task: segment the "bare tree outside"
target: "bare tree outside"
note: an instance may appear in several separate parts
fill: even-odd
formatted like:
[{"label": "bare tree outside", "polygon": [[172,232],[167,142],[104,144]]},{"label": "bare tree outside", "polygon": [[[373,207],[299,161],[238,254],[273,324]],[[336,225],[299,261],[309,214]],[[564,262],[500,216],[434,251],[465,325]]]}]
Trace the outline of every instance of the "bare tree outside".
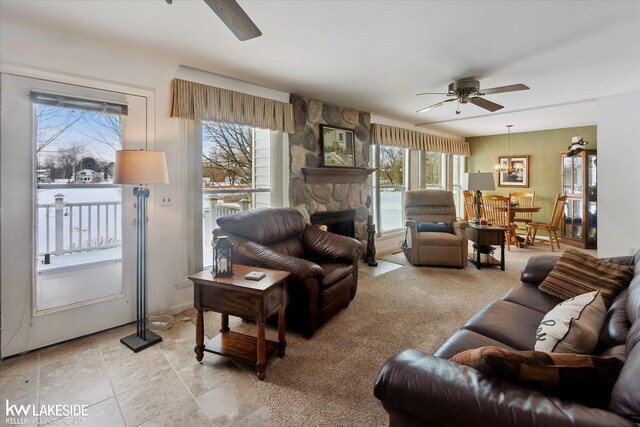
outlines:
[{"label": "bare tree outside", "polygon": [[203,151],[203,178],[208,178],[214,187],[228,186],[251,187],[252,183],[252,160],[253,138],[251,128],[247,126],[214,122],[203,122],[203,144],[207,152]]},{"label": "bare tree outside", "polygon": [[430,186],[440,185],[441,167],[441,154],[436,152],[425,152],[424,155],[424,164],[425,168],[424,173],[425,185]]},{"label": "bare tree outside", "polygon": [[74,174],[84,168],[94,172],[93,182],[100,182],[113,175],[115,151],[121,148],[122,120],[121,115],[70,108],[62,106],[36,104],[36,121],[37,125],[36,140],[36,146],[38,182],[55,182],[63,179],[70,183],[74,181]]},{"label": "bare tree outside", "polygon": [[122,133],[122,123],[121,116],[114,114],[91,112],[87,113],[92,116],[90,120],[85,120],[80,131],[87,139],[87,140],[97,144],[102,144],[114,150],[121,149],[120,136]]},{"label": "bare tree outside", "polygon": [[403,185],[403,175],[404,153],[404,149],[400,147],[380,146],[380,163],[379,167],[380,171],[380,179],[381,185],[388,185],[399,186]]},{"label": "bare tree outside", "polygon": [[73,180],[75,172],[83,151],[83,146],[76,142],[72,146],[65,148],[60,148],[58,152],[56,164],[62,170],[63,176],[62,178],[67,179],[70,184]]},{"label": "bare tree outside", "polygon": [[52,143],[64,137],[70,132],[74,125],[86,117],[87,111],[82,110],[45,105],[38,105],[36,109],[36,124],[38,122],[36,140],[36,152],[40,153]]}]

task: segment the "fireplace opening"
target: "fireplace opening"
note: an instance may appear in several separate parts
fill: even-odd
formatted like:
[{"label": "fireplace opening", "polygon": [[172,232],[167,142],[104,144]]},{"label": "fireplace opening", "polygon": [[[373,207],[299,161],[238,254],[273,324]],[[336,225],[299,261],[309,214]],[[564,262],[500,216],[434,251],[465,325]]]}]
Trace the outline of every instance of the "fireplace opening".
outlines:
[{"label": "fireplace opening", "polygon": [[342,235],[353,238],[355,237],[355,209],[348,209],[350,210],[333,211],[317,212],[309,216],[312,225],[326,225],[329,232]]}]

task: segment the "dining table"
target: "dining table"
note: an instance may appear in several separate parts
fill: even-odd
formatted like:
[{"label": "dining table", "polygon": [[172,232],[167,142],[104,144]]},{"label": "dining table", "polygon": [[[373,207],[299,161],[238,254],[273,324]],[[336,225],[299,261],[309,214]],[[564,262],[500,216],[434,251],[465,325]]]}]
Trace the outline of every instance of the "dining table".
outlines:
[{"label": "dining table", "polygon": [[[501,210],[506,211],[509,209],[510,216],[509,219],[509,224],[513,224],[517,213],[532,213],[539,212],[542,208],[539,206],[531,206],[527,205],[525,206],[513,205],[509,208],[505,207]],[[521,248],[522,243],[528,244],[524,238],[518,236],[514,233],[514,237],[511,241],[517,246],[515,247]]]}]

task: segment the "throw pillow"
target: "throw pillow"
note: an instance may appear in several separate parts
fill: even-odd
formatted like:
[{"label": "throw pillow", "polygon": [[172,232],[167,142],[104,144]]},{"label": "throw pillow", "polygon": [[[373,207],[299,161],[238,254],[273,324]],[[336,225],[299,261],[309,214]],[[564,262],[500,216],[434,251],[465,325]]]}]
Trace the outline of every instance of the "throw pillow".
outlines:
[{"label": "throw pillow", "polygon": [[418,225],[418,232],[443,232],[450,233],[450,227],[446,223],[438,222],[420,222]]},{"label": "throw pillow", "polygon": [[545,315],[538,328],[536,334],[535,350],[540,351],[564,353],[589,354],[593,352],[597,346],[598,338],[606,317],[606,308],[598,290],[574,297],[560,303]]},{"label": "throw pillow", "polygon": [[610,395],[624,362],[616,357],[599,357],[587,355],[548,353],[537,351],[513,351],[497,347],[490,346],[465,351],[457,354],[449,360],[469,366],[490,375],[495,376],[551,394],[567,400],[575,400],[587,405],[606,408],[609,403]]},{"label": "throw pillow", "polygon": [[629,284],[633,276],[633,266],[624,266],[611,263],[604,259],[599,259],[573,249],[567,249],[560,257],[553,269],[539,287],[540,290],[565,300],[591,291],[601,291],[605,305],[609,307],[618,292]]}]

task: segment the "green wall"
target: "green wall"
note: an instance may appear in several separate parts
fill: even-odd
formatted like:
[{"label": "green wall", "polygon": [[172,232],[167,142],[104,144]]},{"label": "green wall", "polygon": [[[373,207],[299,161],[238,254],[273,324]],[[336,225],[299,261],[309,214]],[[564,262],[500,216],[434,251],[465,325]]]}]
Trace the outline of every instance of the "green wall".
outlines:
[{"label": "green wall", "polygon": [[[529,187],[498,187],[497,173],[493,174],[496,184],[496,191],[485,193],[508,195],[509,190],[514,191],[535,191],[535,205],[542,207],[541,211],[533,215],[534,221],[547,222],[551,214],[556,195],[561,191],[561,173],[560,152],[567,150],[573,136],[578,135],[589,142],[585,149],[597,149],[597,126],[587,126],[531,132],[515,133],[513,127],[511,135],[511,155],[530,155]],[[493,165],[497,163],[499,156],[505,156],[509,154],[508,139],[505,126],[505,134],[478,137],[466,138],[470,145],[471,156],[466,160],[466,172],[479,171],[484,172],[494,171]]]}]

